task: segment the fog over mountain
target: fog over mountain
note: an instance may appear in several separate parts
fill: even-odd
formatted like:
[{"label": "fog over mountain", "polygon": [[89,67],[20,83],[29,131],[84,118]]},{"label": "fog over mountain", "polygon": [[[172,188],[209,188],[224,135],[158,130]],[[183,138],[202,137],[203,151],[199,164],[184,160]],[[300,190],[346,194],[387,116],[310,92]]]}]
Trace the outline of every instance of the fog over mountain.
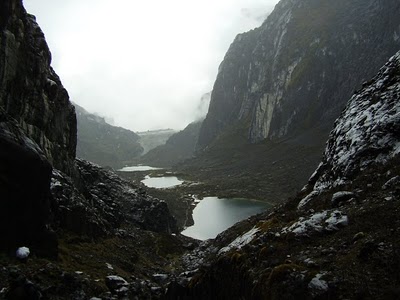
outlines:
[{"label": "fog over mountain", "polygon": [[117,2],[92,0],[84,1],[25,0],[24,3],[28,11],[36,16],[39,24],[43,29],[52,52],[53,66],[60,75],[73,101],[90,111],[115,121],[114,125],[121,126],[134,131],[142,131],[163,128],[183,129],[187,124],[199,118],[199,114],[204,114],[201,97],[212,89],[219,65],[235,35],[260,25],[265,16],[272,10],[278,0],[245,0],[191,1],[175,0],[166,2],[161,0],[149,1],[135,1],[121,0]]}]

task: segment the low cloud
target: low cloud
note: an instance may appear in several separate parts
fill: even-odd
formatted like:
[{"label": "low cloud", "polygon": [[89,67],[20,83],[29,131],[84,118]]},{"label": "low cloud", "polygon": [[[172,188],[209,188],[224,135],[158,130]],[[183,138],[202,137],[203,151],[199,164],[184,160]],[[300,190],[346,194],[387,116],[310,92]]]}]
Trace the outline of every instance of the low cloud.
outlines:
[{"label": "low cloud", "polygon": [[182,129],[189,123],[203,116],[209,101],[201,100],[202,96],[212,89],[219,65],[236,34],[249,30],[259,25],[278,0],[219,0],[189,1],[179,0],[163,1],[159,0],[141,1],[120,0],[113,2],[104,0],[66,1],[42,0],[24,0],[27,10],[35,15],[45,34],[53,55],[53,66],[61,78],[70,95],[72,100],[91,112],[115,120],[114,124],[136,131],[164,128]]}]

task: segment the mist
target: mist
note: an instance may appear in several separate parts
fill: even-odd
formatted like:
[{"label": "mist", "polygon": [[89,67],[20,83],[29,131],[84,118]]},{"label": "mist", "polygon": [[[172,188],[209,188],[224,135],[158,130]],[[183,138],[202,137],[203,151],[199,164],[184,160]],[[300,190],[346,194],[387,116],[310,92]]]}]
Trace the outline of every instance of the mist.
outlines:
[{"label": "mist", "polygon": [[147,2],[122,0],[117,1],[95,0],[80,1],[76,0],[63,1],[47,0],[25,0],[24,4],[28,12],[34,14],[45,35],[52,53],[53,60],[52,64],[70,95],[70,99],[90,112],[103,116],[114,124],[135,131],[141,131],[165,128],[182,129],[190,122],[203,118],[207,111],[209,98],[202,97],[211,91],[220,64],[230,44],[237,34],[259,26],[273,8],[278,0],[191,1],[175,0],[166,2],[160,0]]}]

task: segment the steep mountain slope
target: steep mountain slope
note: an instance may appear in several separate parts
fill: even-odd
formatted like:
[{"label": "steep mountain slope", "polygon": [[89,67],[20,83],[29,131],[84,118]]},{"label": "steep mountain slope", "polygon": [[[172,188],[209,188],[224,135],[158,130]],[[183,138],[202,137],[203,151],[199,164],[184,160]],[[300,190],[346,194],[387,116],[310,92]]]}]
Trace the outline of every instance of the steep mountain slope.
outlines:
[{"label": "steep mountain slope", "polygon": [[141,163],[146,164],[153,166],[160,167],[170,167],[189,158],[191,158],[194,154],[197,141],[202,121],[198,121],[190,124],[183,130],[174,134],[167,140],[165,144],[157,147],[151,150],[140,159]]},{"label": "steep mountain slope", "polygon": [[245,123],[250,141],[255,142],[267,139],[277,139],[291,135],[309,128],[322,126],[328,130],[344,106],[345,101],[362,82],[371,77],[388,58],[396,52],[400,44],[400,22],[398,18],[399,2],[394,0],[379,2],[371,0],[341,1],[328,2],[317,0],[300,1],[296,0],[282,0],[261,27],[237,37],[222,62],[212,94],[209,112],[202,127],[199,140],[199,147],[206,147],[225,129],[243,119]]},{"label": "steep mountain slope", "polygon": [[191,254],[182,257],[188,276],[183,276],[170,286],[168,294],[169,300],[187,297],[191,299],[398,299],[400,280],[398,270],[400,266],[399,239],[400,223],[400,193],[398,184],[400,179],[400,138],[399,134],[400,118],[400,51],[363,87],[353,95],[332,130],[320,165],[297,197],[269,212],[256,216],[237,224],[211,241],[205,243]]},{"label": "steep mountain slope", "polygon": [[76,111],[78,128],[77,135],[77,156],[103,166],[109,166],[115,168],[120,168],[127,164],[129,164],[144,151],[139,142],[140,137],[132,131],[119,127],[113,126],[107,123],[104,118],[95,115],[88,112],[78,105],[74,104]]},{"label": "steep mountain slope", "polygon": [[[212,93],[209,111],[200,131],[197,159],[187,162],[180,171],[190,173],[201,165],[206,173],[197,175],[206,181],[233,173],[237,179],[231,182],[229,186],[235,186],[242,181],[252,182],[245,177],[249,176],[262,187],[264,182],[270,182],[271,189],[259,191],[265,194],[283,195],[286,191],[285,173],[289,172],[293,175],[290,189],[297,189],[305,183],[304,178],[308,177],[315,168],[334,120],[338,117],[346,101],[361,84],[376,73],[379,67],[400,48],[400,21],[398,17],[400,3],[395,0],[384,1],[364,0],[349,1],[293,0],[283,0],[278,3],[273,11],[261,27],[237,36],[220,66],[218,75]],[[279,160],[293,161],[295,169],[272,163]],[[239,158],[256,157],[243,168]],[[257,168],[261,163],[269,176],[259,176]],[[230,158],[232,162],[216,166],[215,161],[229,162]],[[259,143],[259,147],[248,146],[251,143]]]}]

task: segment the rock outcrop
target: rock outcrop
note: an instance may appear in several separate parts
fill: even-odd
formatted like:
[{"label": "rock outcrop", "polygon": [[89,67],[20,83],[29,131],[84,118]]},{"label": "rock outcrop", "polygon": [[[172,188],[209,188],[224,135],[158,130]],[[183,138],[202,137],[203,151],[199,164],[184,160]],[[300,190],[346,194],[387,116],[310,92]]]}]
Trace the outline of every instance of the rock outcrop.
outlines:
[{"label": "rock outcrop", "polygon": [[50,163],[55,167],[68,174],[73,174],[76,145],[76,120],[74,108],[70,102],[68,94],[62,85],[60,79],[51,67],[51,55],[43,33],[36,22],[35,17],[26,13],[21,1],[15,0],[11,1],[2,1],[0,5],[1,16],[0,23],[0,105],[6,113],[17,121],[28,136],[40,146]]},{"label": "rock outcrop", "polygon": [[323,161],[310,179],[309,184],[294,198],[270,211],[239,223],[221,234],[213,241],[208,241],[181,259],[186,269],[170,287],[168,293],[169,299],[185,298],[196,299],[394,299],[400,298],[398,270],[400,260],[398,235],[400,230],[400,192],[398,187],[400,170],[399,166],[400,83],[400,51],[379,71],[377,76],[364,84],[363,88],[355,93],[336,122],[326,146]]},{"label": "rock outcrop", "polygon": [[[384,165],[400,154],[400,109],[399,105],[400,95],[400,53],[396,53],[372,80],[364,83],[364,87],[355,93],[348,103],[340,117],[335,123],[335,128],[331,133],[324,155],[323,160],[316,171],[310,179],[307,187],[314,195],[341,185],[351,183],[352,178],[375,165]],[[307,204],[303,202],[300,206]]]},{"label": "rock outcrop", "polygon": [[169,233],[177,232],[176,221],[170,214],[167,205],[164,201],[148,196],[145,191],[122,179],[112,172],[108,171],[88,162],[79,159],[76,161],[79,180],[78,186],[71,178],[57,170],[53,170],[51,185],[51,193],[56,202],[53,227],[59,228],[90,237],[96,238],[114,234],[126,222],[140,229]]},{"label": "rock outcrop", "polygon": [[217,137],[238,124],[247,129],[247,137],[250,142],[258,142],[266,139],[277,140],[300,134],[317,127],[328,133],[334,121],[339,115],[349,97],[360,84],[372,76],[388,58],[396,52],[400,46],[400,22],[398,16],[399,2],[395,0],[379,2],[373,0],[341,1],[328,2],[315,0],[300,1],[296,0],[282,0],[276,5],[275,9],[260,27],[236,37],[222,63],[213,89],[209,111],[201,130],[198,144],[201,149],[209,146]]}]

